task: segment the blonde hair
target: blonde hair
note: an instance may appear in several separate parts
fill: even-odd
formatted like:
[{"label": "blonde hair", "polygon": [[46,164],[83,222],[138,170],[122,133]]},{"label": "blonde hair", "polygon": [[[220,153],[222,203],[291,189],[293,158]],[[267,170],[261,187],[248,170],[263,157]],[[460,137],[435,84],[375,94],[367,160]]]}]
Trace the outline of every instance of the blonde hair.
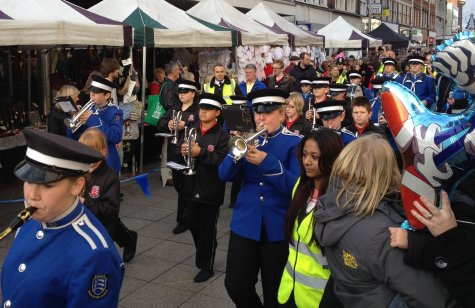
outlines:
[{"label": "blonde hair", "polygon": [[[401,176],[396,161],[394,153],[388,142],[382,137],[376,134],[371,134],[362,137],[352,142],[345,147],[333,165],[333,170],[330,179],[330,185],[335,187],[335,182],[339,178],[342,182],[342,186],[337,194],[337,204],[345,209],[352,210],[355,216],[364,215],[364,216],[373,214],[379,203],[387,193],[398,191],[401,183]],[[340,203],[340,198],[345,194],[344,203]]]},{"label": "blonde hair", "polygon": [[105,151],[105,152],[107,156],[107,142],[106,137],[103,132],[99,129],[95,128],[91,128],[86,130],[85,130],[80,137],[78,141],[81,143],[86,145],[100,152]]},{"label": "blonde hair", "polygon": [[295,107],[298,114],[302,112],[304,104],[304,101],[302,95],[298,92],[291,92],[289,96],[286,100],[285,102],[287,106],[291,101],[293,103]]},{"label": "blonde hair", "polygon": [[57,97],[65,96],[76,97],[76,99],[80,92],[75,86],[71,85],[64,85],[57,93]]}]

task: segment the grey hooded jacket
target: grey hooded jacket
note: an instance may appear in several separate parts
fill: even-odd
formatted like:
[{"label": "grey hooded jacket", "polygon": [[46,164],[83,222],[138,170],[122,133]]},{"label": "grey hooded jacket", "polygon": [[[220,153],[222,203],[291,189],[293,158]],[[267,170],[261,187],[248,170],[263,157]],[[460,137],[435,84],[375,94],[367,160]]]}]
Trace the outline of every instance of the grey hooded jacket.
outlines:
[{"label": "grey hooded jacket", "polygon": [[401,215],[402,209],[400,201],[395,198],[386,198],[381,201],[373,215],[356,217],[350,212],[345,212],[337,206],[336,199],[338,187],[342,184],[338,182],[336,187],[329,187],[325,196],[320,197],[316,214],[316,221],[315,232],[318,242],[323,246],[335,284],[335,293],[345,307],[391,307],[395,298],[404,300],[409,307],[453,307],[453,302],[449,300],[448,293],[441,283],[431,273],[414,268],[404,264],[402,250],[390,247],[390,236],[388,226],[399,226],[404,219]]}]

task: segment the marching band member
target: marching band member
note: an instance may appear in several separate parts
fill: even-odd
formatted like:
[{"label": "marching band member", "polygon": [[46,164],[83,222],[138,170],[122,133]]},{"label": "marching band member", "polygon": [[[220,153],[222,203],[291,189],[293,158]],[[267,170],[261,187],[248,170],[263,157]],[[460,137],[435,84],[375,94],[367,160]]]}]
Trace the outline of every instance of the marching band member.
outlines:
[{"label": "marching band member", "polygon": [[302,111],[304,104],[302,97],[299,92],[291,92],[289,96],[285,102],[285,110],[286,116],[285,120],[286,128],[290,131],[300,135],[305,135],[311,131],[312,129],[310,122],[306,121],[303,116]]},{"label": "marching band member", "polygon": [[80,117],[80,121],[85,123],[74,132],[68,127],[67,131],[68,137],[73,139],[78,140],[82,133],[88,128],[98,128],[106,135],[107,141],[107,148],[108,152],[107,163],[111,167],[117,172],[121,172],[121,165],[118,151],[116,145],[122,141],[123,129],[123,120],[122,111],[112,103],[111,94],[112,90],[116,88],[116,85],[110,81],[98,75],[92,75],[92,81],[90,89],[90,98],[94,103],[90,110],[84,112]]},{"label": "marching band member", "polygon": [[80,202],[78,197],[83,189],[85,182],[84,175],[89,171],[90,165],[104,159],[100,153],[80,143],[55,134],[24,129],[27,147],[26,157],[15,169],[15,175],[24,182],[24,198],[26,207],[35,209],[31,218],[18,231],[3,265],[1,281],[2,291],[2,307],[117,307],[124,271],[123,263],[112,240],[104,227],[94,215]]},{"label": "marching band member", "polygon": [[395,81],[403,85],[412,91],[424,104],[429,109],[436,100],[436,93],[435,89],[434,80],[431,76],[427,75],[423,72],[425,60],[424,56],[416,55],[412,55],[407,58],[410,68],[410,72],[406,74],[400,76],[395,79]]},{"label": "marching band member", "polygon": [[[123,261],[130,262],[135,255],[137,243],[137,232],[128,229],[119,217],[120,203],[120,184],[119,175],[115,171],[102,161],[91,166],[90,172],[86,178],[85,188],[83,197],[79,200],[95,215],[108,231],[111,237],[119,246],[124,248],[123,255]],[[79,142],[88,146],[99,152],[105,157],[107,157],[107,143],[104,134],[98,129],[91,128],[85,131],[79,139]]]},{"label": "marching band member", "polygon": [[[308,104],[304,104],[303,110],[302,111],[308,121],[313,124],[314,120],[314,109],[318,103],[322,102],[328,99],[328,95],[330,90],[330,77],[317,77],[312,80],[312,91],[314,96]],[[319,119],[317,114],[315,120],[319,120],[319,125],[321,125],[321,121]]]},{"label": "marching band member", "polygon": [[[194,282],[204,282],[214,275],[213,268],[217,245],[216,232],[220,206],[224,203],[225,183],[218,178],[218,167],[228,152],[229,133],[218,125],[217,118],[226,102],[223,98],[212,94],[204,93],[200,96],[199,109],[199,123],[196,127],[196,140],[186,140],[181,146],[181,153],[194,161],[189,163],[195,171],[194,180],[185,183],[193,183],[188,187],[184,187],[191,192],[191,201],[186,211],[186,220],[192,235],[196,249],[195,264],[201,270],[194,278]],[[189,144],[191,144],[191,152],[189,153]]]},{"label": "marching band member", "polygon": [[[175,131],[178,133],[177,144],[172,143],[173,139],[168,137],[167,160],[181,164],[185,164],[181,151],[181,143],[183,140],[184,131],[185,127],[193,127],[198,115],[198,105],[195,99],[198,88],[196,82],[187,80],[177,80],[180,104],[174,105],[159,119],[157,127],[160,132],[166,132]],[[185,219],[185,214],[187,199],[189,197],[184,189],[184,176],[182,171],[178,170],[172,169],[173,184],[178,194],[177,226],[173,230],[173,234],[179,234],[185,232],[188,228]],[[176,115],[177,120],[172,118],[174,111]],[[180,111],[180,116],[177,115]],[[178,125],[175,127],[175,122]]]},{"label": "marching band member", "polygon": [[[226,269],[225,286],[229,295],[237,307],[261,307],[262,303],[254,287],[258,280],[259,270],[261,274],[265,306],[277,306],[277,293],[282,272],[287,260],[288,246],[284,236],[284,222],[291,198],[291,191],[297,180],[299,173],[299,165],[296,155],[296,150],[301,138],[281,126],[285,116],[283,106],[288,95],[285,91],[277,89],[265,89],[251,92],[248,97],[252,102],[257,126],[263,125],[268,133],[267,143],[259,147],[249,146],[246,157],[234,162],[232,153],[228,154],[219,167],[219,177],[224,181],[231,181],[241,175],[243,179],[243,184],[233,211]],[[257,138],[262,142],[262,137]]]},{"label": "marching band member", "polygon": [[340,135],[345,146],[357,138],[354,134],[347,129],[342,126],[342,123],[345,118],[345,112],[344,108],[346,105],[345,101],[332,100],[328,100],[319,104],[316,110],[322,120],[324,127],[330,128],[338,132]]}]

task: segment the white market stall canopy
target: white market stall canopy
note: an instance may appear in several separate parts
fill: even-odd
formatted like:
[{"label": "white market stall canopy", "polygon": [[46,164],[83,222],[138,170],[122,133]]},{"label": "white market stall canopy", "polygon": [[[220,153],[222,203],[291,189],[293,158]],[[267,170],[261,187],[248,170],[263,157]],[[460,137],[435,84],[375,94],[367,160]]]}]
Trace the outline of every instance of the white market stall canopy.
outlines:
[{"label": "white market stall canopy", "polygon": [[288,45],[288,38],[287,34],[281,33],[275,33],[264,26],[256,22],[250,17],[242,13],[224,1],[222,0],[202,0],[186,12],[190,15],[201,19],[213,24],[239,31],[240,40],[239,45]]},{"label": "white market stall canopy", "polygon": [[97,45],[120,46],[130,46],[132,42],[132,27],[90,12],[66,1],[62,0],[0,0],[0,46],[24,45],[39,46],[64,45]]},{"label": "white market stall canopy", "polygon": [[282,31],[289,34],[293,37],[293,44],[290,45],[299,46],[314,46],[322,48],[324,47],[325,40],[324,36],[318,35],[301,29],[289,21],[279,15],[274,11],[266,6],[263,2],[257,4],[253,9],[245,14],[250,17],[257,22],[273,30]]},{"label": "white market stall canopy", "polygon": [[382,45],[382,41],[371,37],[364,34],[358,29],[353,26],[346,21],[343,17],[339,16],[339,17],[329,24],[323,28],[318,31],[318,34],[325,36],[325,48],[337,48],[360,49],[368,47],[377,47]]},{"label": "white market stall canopy", "polygon": [[107,12],[109,18],[129,24],[134,27],[134,46],[143,46],[144,42],[146,47],[174,48],[183,47],[232,47],[232,35],[230,30],[218,26],[211,27],[199,22],[191,17],[182,10],[172,5],[164,0],[103,0],[88,10],[95,13]]}]

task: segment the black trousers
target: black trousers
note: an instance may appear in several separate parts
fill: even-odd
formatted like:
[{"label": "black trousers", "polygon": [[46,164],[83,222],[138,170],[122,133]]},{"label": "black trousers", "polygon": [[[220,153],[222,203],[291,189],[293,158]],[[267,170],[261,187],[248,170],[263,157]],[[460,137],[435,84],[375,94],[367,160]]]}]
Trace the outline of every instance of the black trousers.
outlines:
[{"label": "black trousers", "polygon": [[234,205],[237,199],[237,197],[242,185],[242,178],[240,178],[232,182],[231,190],[230,195],[230,202],[233,206]]},{"label": "black trousers", "polygon": [[198,268],[202,270],[212,270],[214,263],[217,245],[217,241],[216,237],[217,231],[217,223],[219,215],[219,205],[213,205],[193,201],[189,203],[186,212],[186,221],[192,234],[196,250],[196,254],[195,263]]},{"label": "black trousers", "polygon": [[128,244],[133,240],[133,237],[131,231],[124,225],[122,221],[118,217],[114,234],[111,234],[112,239],[120,246],[118,247],[123,247]]},{"label": "black trousers", "polygon": [[192,182],[188,183],[188,181],[192,181],[193,177],[184,175],[182,170],[176,170],[172,169],[172,176],[175,189],[178,193],[177,216],[176,220],[180,224],[186,225],[186,221],[185,214],[189,200],[191,196],[191,191],[193,186]]},{"label": "black trousers", "polygon": [[[229,245],[226,268],[225,285],[227,291],[230,297],[238,308],[269,307],[278,307],[277,295],[282,275],[288,256],[288,244],[286,241],[272,242],[267,242],[267,235],[263,226],[261,241],[254,241],[240,236],[231,231]],[[256,291],[255,286],[258,280],[259,270],[261,273],[264,301],[263,305]]]}]

